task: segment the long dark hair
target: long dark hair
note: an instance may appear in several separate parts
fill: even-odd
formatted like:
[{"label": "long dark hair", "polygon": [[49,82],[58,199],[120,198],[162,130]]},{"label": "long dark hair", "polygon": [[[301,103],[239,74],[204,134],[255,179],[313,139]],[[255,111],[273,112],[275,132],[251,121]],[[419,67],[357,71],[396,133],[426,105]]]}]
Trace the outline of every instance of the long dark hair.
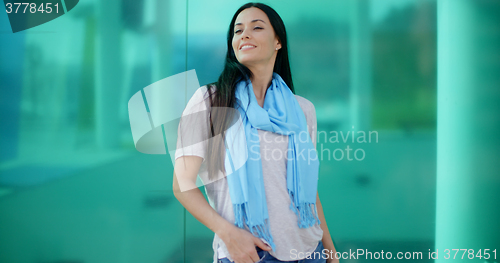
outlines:
[{"label": "long dark hair", "polygon": [[[253,76],[251,71],[237,60],[232,46],[232,42],[234,34],[234,26],[237,16],[244,10],[248,8],[255,7],[263,11],[268,17],[276,35],[281,43],[281,47],[278,51],[274,66],[273,71],[280,75],[294,95],[295,94],[289,62],[288,51],[287,36],[284,23],[276,11],[268,5],[260,3],[250,2],[242,6],[237,10],[232,19],[229,28],[227,36],[227,53],[223,70],[216,82],[207,84],[211,108],[215,107],[228,108],[234,108],[236,100],[235,96],[236,84],[241,79],[250,80]],[[210,121],[212,137],[208,142],[207,169],[209,174],[209,178],[214,178],[218,170],[225,172],[223,163],[225,150],[224,141],[224,132],[234,119],[230,115],[236,111],[216,110],[210,112]],[[217,139],[214,137],[220,134]],[[214,88],[214,92],[212,94],[212,88]]]}]

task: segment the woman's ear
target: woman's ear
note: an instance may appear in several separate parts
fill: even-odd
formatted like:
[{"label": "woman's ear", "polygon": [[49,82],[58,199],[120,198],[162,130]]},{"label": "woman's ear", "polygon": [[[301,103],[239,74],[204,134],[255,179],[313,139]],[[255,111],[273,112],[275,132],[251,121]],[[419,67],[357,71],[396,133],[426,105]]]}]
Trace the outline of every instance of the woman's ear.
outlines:
[{"label": "woman's ear", "polygon": [[277,41],[276,48],[276,50],[278,50],[282,48],[281,42],[279,38],[280,37],[275,36],[275,40]]}]

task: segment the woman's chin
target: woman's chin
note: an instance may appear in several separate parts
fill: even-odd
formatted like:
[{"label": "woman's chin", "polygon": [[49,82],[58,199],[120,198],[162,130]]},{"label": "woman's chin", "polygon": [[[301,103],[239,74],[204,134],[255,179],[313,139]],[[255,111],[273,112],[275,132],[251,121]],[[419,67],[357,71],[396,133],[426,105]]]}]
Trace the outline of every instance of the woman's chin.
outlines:
[{"label": "woman's chin", "polygon": [[250,66],[251,66],[255,64],[255,61],[252,59],[248,59],[242,58],[244,59],[240,59],[239,62],[245,66],[249,67]]}]

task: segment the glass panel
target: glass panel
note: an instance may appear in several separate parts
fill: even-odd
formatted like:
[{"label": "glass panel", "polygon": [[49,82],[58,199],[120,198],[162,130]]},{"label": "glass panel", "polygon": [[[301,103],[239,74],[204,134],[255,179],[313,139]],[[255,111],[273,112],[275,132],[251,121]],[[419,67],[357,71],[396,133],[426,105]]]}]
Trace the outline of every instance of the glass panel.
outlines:
[{"label": "glass panel", "polygon": [[[500,218],[500,178],[500,169],[499,161],[500,151],[500,79],[498,73],[500,69],[500,1],[444,1],[440,0],[438,4],[438,111],[437,191],[436,210],[436,250],[444,253],[443,257],[471,259],[478,261],[498,261],[498,249],[500,245],[500,229],[498,225]],[[462,247],[467,248],[467,253],[454,251],[450,248]]]},{"label": "glass panel", "polygon": [[154,82],[186,70],[185,55],[185,46],[186,6],[174,6],[168,1],[66,1],[66,9],[78,2],[71,10],[54,20],[13,34],[6,13],[0,14],[0,99],[1,103],[0,150],[0,262],[183,262],[184,209],[172,194],[173,167],[168,155],[143,154],[136,150],[131,132],[127,103],[132,96]]}]

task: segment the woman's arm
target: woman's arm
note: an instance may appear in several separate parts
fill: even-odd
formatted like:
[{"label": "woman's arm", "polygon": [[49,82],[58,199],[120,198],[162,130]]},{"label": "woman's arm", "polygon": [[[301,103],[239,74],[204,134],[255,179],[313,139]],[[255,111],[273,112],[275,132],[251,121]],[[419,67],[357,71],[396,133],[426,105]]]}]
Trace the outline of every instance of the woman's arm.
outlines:
[{"label": "woman's arm", "polygon": [[[321,222],[320,227],[322,228],[323,232],[323,236],[322,240],[324,248],[328,250],[329,259],[328,257],[327,262],[328,263],[332,263],[339,262],[339,260],[335,258],[336,249],[335,248],[330,234],[328,228],[326,221],[321,203],[319,197],[319,193],[317,193],[317,197],[316,204],[317,208],[318,216]],[[333,260],[332,258],[331,256],[333,256]]]},{"label": "woman's arm", "polygon": [[173,186],[174,195],[177,199],[195,218],[219,236],[227,246],[229,254],[236,263],[250,263],[258,261],[259,257],[255,248],[255,244],[265,250],[270,250],[260,239],[254,236],[248,231],[241,229],[230,223],[222,217],[212,208],[196,185],[196,178],[203,159],[197,156],[183,156],[175,160]]},{"label": "woman's arm", "polygon": [[197,187],[195,183],[197,174],[203,158],[196,156],[184,156],[177,159],[175,163],[173,182],[173,189],[174,195],[181,204],[199,221],[210,229],[216,234],[220,234],[222,229],[229,227],[230,223],[217,214],[215,210],[210,206],[201,192]]}]

